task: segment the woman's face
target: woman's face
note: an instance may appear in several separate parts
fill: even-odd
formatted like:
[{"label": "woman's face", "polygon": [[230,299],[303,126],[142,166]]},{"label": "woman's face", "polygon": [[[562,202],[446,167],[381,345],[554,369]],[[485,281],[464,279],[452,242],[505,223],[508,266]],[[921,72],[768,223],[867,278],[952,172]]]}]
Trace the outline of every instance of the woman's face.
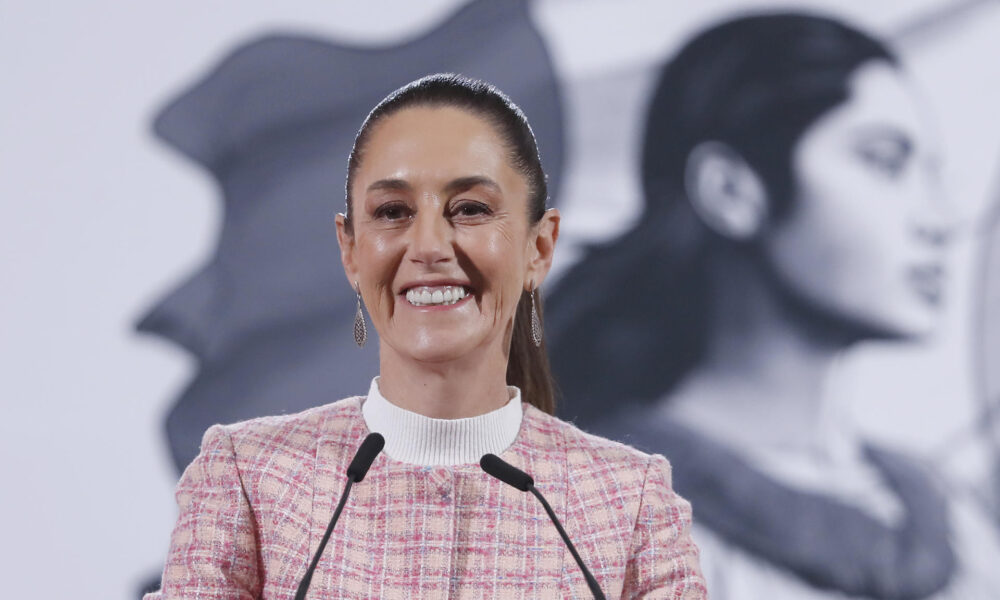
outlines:
[{"label": "woman's face", "polygon": [[777,275],[797,296],[837,318],[847,319],[880,336],[909,337],[927,333],[936,322],[944,289],[944,203],[939,187],[938,154],[925,117],[898,70],[884,61],[873,61],[860,66],[851,77],[849,99],[820,118],[803,135],[792,154],[792,168],[797,197],[789,214],[772,225],[763,238],[765,250]]},{"label": "woman's face", "polygon": [[509,162],[509,152],[492,126],[476,115],[453,107],[415,107],[399,110],[374,126],[351,186],[353,232],[347,232],[342,215],[338,217],[338,233],[345,270],[352,284],[356,281],[380,339],[383,371],[387,361],[403,359],[434,363],[486,357],[506,363],[515,310],[523,290],[539,285],[547,273],[558,230],[558,213],[549,210],[538,224],[528,222],[528,182]]}]

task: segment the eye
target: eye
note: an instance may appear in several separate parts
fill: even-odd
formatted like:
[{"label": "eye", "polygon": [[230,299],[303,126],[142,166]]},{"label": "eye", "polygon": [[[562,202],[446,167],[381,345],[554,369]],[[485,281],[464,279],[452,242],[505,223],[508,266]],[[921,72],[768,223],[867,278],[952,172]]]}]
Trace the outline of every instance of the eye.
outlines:
[{"label": "eye", "polygon": [[906,157],[894,154],[888,154],[883,152],[862,150],[860,154],[865,162],[869,165],[889,176],[896,177],[903,171],[906,165]]},{"label": "eye", "polygon": [[481,202],[469,200],[462,200],[452,205],[452,217],[474,217],[492,214],[489,206]]},{"label": "eye", "polygon": [[879,140],[871,140],[858,146],[857,152],[866,165],[886,176],[892,178],[897,178],[903,174],[909,164],[911,156],[911,145],[904,140],[896,139],[881,139]]},{"label": "eye", "polygon": [[401,220],[410,216],[410,210],[408,206],[402,202],[388,202],[377,207],[373,214],[374,219],[378,220],[395,221]]}]

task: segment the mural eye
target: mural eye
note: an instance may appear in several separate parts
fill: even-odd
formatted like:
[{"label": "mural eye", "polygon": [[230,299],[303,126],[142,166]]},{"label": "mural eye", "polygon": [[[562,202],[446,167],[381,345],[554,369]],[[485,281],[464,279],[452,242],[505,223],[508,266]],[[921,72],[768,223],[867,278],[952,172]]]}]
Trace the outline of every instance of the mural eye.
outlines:
[{"label": "mural eye", "polygon": [[866,165],[885,176],[892,178],[899,178],[904,172],[911,159],[911,146],[907,140],[893,138],[891,139],[882,139],[869,141],[858,146],[857,153]]}]

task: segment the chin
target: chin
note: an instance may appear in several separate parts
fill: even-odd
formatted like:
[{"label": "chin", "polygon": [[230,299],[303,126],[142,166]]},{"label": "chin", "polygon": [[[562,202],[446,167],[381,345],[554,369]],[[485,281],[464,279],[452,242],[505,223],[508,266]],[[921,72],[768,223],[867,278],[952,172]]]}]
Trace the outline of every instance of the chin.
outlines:
[{"label": "chin", "polygon": [[896,307],[889,313],[862,320],[871,334],[869,337],[876,339],[904,341],[923,341],[933,336],[937,331],[940,319],[940,311],[935,308],[931,308],[924,306],[912,306],[904,308]]},{"label": "chin", "polygon": [[455,339],[451,336],[431,336],[427,337],[421,336],[420,340],[399,349],[405,351],[403,353],[420,362],[441,363],[459,360],[467,356],[475,348],[475,344],[469,339]]},{"label": "chin", "polygon": [[907,320],[900,320],[896,325],[897,337],[901,339],[917,341],[925,340],[934,336],[938,329],[938,319],[925,317],[921,318],[918,317]]}]

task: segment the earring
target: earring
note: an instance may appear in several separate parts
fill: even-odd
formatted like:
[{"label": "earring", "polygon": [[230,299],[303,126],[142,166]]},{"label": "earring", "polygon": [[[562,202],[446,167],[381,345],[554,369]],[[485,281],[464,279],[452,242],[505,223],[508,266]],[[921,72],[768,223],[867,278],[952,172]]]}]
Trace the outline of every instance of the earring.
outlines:
[{"label": "earring", "polygon": [[354,340],[359,347],[363,347],[367,340],[367,329],[362,309],[360,289],[356,281],[355,286],[357,297],[357,306],[354,324]]},{"label": "earring", "polygon": [[532,305],[531,308],[531,335],[533,343],[536,347],[540,347],[542,340],[542,334],[543,332],[541,322],[537,310],[535,298],[536,289],[532,283],[532,289],[530,293]]}]

